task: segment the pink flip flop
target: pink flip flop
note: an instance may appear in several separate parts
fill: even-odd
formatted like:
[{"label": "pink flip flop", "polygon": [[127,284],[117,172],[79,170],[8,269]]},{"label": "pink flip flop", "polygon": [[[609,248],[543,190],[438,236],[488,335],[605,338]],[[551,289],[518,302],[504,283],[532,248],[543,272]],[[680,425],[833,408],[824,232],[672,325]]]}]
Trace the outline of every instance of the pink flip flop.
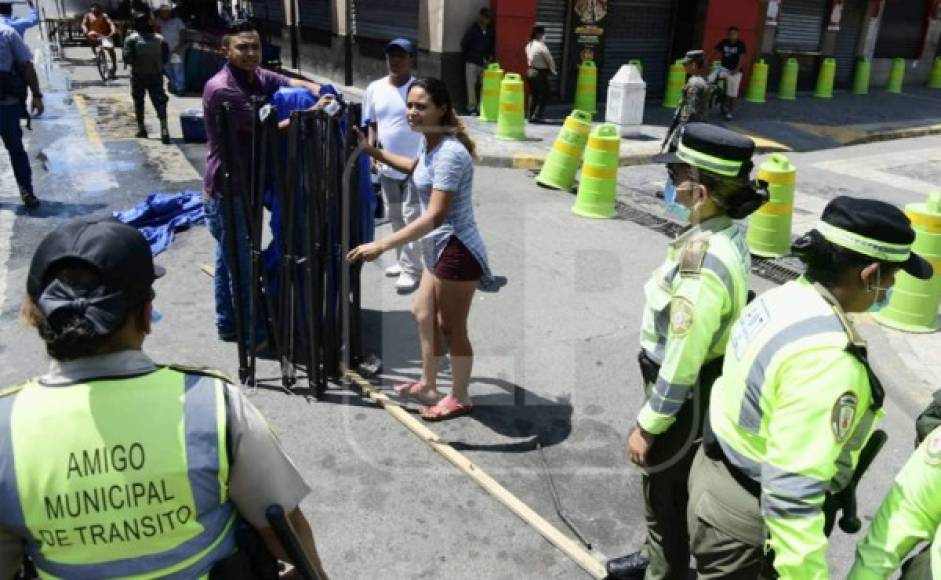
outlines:
[{"label": "pink flip flop", "polygon": [[430,403],[437,404],[441,399],[428,398],[423,395],[422,385],[417,382],[408,382],[395,385],[393,389],[396,395],[406,400],[414,401],[426,406]]},{"label": "pink flip flop", "polygon": [[458,401],[452,395],[448,395],[439,400],[435,405],[423,408],[421,412],[422,419],[429,422],[435,422],[447,420],[471,414],[473,406],[469,404],[463,404]]}]

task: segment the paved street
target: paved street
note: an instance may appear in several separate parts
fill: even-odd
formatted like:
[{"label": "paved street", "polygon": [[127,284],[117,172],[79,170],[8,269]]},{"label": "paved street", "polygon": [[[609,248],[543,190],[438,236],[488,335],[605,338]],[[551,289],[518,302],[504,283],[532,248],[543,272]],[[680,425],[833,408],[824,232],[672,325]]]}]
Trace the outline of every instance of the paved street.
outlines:
[{"label": "paved street", "polygon": [[[536,444],[542,444],[566,512],[592,543],[599,560],[637,548],[644,534],[639,472],[627,462],[622,444],[643,399],[636,358],[643,281],[664,256],[663,211],[655,195],[666,177],[661,166],[635,166],[619,170],[622,219],[590,221],[572,215],[573,195],[539,188],[528,171],[482,167],[476,173],[475,206],[495,273],[508,281],[497,293],[477,293],[471,315],[471,334],[477,356],[471,392],[476,406],[474,416],[434,426],[433,430],[561,530]],[[314,490],[302,506],[312,522],[326,568],[334,578],[479,578],[499,580],[588,578],[580,568],[389,416],[351,391],[336,386],[321,402],[265,387],[252,394]],[[152,191],[180,191],[199,188],[201,147],[134,140],[126,76],[104,87],[84,60],[89,56],[76,49],[68,67],[74,78],[72,94],[50,92],[49,109],[27,137],[42,209],[30,215],[20,208],[8,162],[0,165],[0,385],[15,384],[44,370],[46,361],[39,339],[17,319],[30,257],[41,236],[70,217],[128,209]],[[900,205],[923,200],[929,190],[941,188],[941,137],[927,137],[790,155],[799,172],[795,233],[811,227],[828,199],[841,194],[875,197]],[[158,260],[169,272],[156,284],[156,309],[163,315],[146,347],[157,360],[214,366],[235,374],[235,347],[216,340],[212,317],[211,279],[201,268],[213,261],[214,244],[205,226],[183,233]],[[912,419],[941,381],[938,334],[919,336],[890,332],[862,321],[873,346],[872,357],[886,384],[889,442],[861,489],[861,513],[869,517],[912,447]],[[383,358],[383,388],[418,374],[418,348],[409,297],[397,295],[379,263],[364,270],[363,289],[369,345]],[[834,578],[849,570],[855,538],[835,533],[830,552]],[[754,275],[755,289],[766,290],[773,282]],[[260,373],[274,377],[276,367],[269,362]]]}]

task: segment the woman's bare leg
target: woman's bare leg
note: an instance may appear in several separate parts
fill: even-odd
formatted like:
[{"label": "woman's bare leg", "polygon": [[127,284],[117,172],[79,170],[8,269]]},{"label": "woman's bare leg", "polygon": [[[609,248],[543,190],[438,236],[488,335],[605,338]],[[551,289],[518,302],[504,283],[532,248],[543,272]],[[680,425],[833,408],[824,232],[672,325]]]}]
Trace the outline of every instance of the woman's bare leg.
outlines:
[{"label": "woman's bare leg", "polygon": [[437,393],[437,376],[444,353],[444,343],[436,314],[435,277],[426,268],[423,272],[413,305],[412,312],[418,325],[422,364],[420,383],[424,392],[429,393]]},{"label": "woman's bare leg", "polygon": [[435,278],[435,304],[437,308],[438,322],[451,358],[451,369],[453,382],[452,396],[464,405],[470,402],[468,390],[473,364],[473,349],[467,332],[467,321],[474,294],[478,286],[478,281],[463,282],[446,280]]}]

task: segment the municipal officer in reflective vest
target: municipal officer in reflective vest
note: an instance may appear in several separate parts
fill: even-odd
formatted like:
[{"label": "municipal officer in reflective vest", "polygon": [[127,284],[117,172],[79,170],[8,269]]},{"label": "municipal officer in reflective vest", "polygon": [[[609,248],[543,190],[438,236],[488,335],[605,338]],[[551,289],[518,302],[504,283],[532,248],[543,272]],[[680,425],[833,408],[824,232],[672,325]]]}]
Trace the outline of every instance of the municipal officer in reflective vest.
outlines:
[{"label": "municipal officer in reflective vest", "polygon": [[747,307],[732,331],[721,376],[714,384],[702,450],[696,456],[690,477],[689,530],[700,579],[773,577],[811,579],[828,579],[824,503],[827,495],[842,491],[851,479],[859,454],[882,415],[884,391],[867,363],[865,345],[846,316],[882,304],[899,268],[921,280],[931,277],[931,265],[910,250],[915,236],[908,219],[897,207],[878,201],[838,196],[827,205],[817,226],[794,243],[791,250],[806,264],[806,275],[762,295]]},{"label": "municipal officer in reflective vest", "polygon": [[71,221],[49,234],[38,246],[29,270],[24,315],[38,330],[53,361],[46,375],[0,392],[0,579],[13,578],[25,551],[43,578],[165,577],[200,578],[236,560],[248,550],[236,549],[236,530],[242,518],[257,530],[272,554],[283,557],[284,552],[266,522],[265,509],[272,504],[282,504],[311,560],[319,567],[311,529],[297,507],[309,489],[257,410],[234,388],[216,373],[157,365],[140,350],[151,325],[153,283],[163,270],[154,266],[148,245],[137,230],[111,219]]},{"label": "municipal officer in reflective vest", "polygon": [[849,575],[849,580],[880,580],[891,577],[900,567],[901,562],[923,542],[932,542],[903,566],[902,580],[941,578],[941,428],[936,428],[916,450],[897,476],[874,518],[863,542],[858,546],[855,563]]},{"label": "municipal officer in reflective vest", "polygon": [[666,579],[687,577],[689,556],[686,526],[686,488],[689,470],[701,433],[702,418],[712,382],[718,374],[730,329],[746,304],[749,291],[750,257],[743,232],[733,221],[754,212],[768,198],[764,189],[750,180],[754,143],[744,136],[712,125],[693,123],[686,127],[677,151],[660,157],[659,161],[667,163],[669,178],[664,196],[670,210],[693,226],[669,245],[665,262],[655,270],[644,288],[646,300],[641,331],[641,349],[639,360],[647,398],[628,440],[628,452],[633,462],[644,469],[643,484],[648,535],[643,551],[608,562],[608,570],[613,578],[644,578]]}]

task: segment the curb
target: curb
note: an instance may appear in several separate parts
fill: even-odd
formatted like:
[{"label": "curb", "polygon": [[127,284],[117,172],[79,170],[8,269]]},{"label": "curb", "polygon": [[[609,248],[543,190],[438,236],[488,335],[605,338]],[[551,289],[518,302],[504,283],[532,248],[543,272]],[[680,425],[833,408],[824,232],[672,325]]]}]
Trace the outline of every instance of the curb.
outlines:
[{"label": "curb", "polygon": [[901,128],[882,131],[874,131],[858,139],[843,144],[847,146],[856,145],[900,139],[912,138],[936,135],[941,134],[941,124],[933,124],[924,126]]}]

